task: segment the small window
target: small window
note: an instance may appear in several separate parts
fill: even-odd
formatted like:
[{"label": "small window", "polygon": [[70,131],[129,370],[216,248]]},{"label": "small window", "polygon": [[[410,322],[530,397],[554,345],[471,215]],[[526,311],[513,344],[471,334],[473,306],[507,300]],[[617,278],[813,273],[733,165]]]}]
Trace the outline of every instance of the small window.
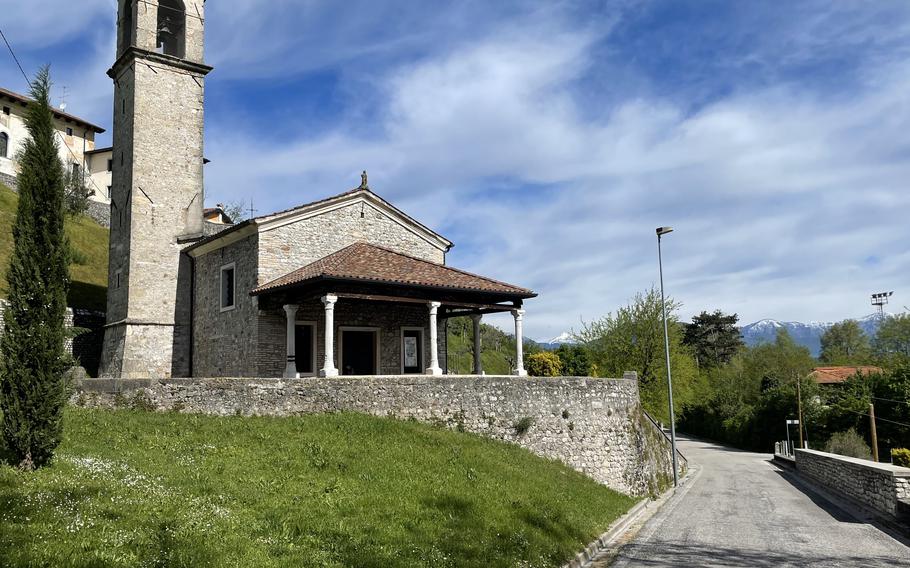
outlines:
[{"label": "small window", "polygon": [[112,159],[108,159],[107,162],[107,170],[108,172],[112,172],[113,166],[113,161]]},{"label": "small window", "polygon": [[112,187],[113,186],[109,185],[107,187],[107,197],[110,198],[112,189]]},{"label": "small window", "polygon": [[220,275],[220,295],[221,299],[220,306],[221,311],[232,310],[235,306],[235,264],[231,263],[222,267]]},{"label": "small window", "polygon": [[8,152],[9,138],[7,134],[4,132],[0,134],[0,157],[4,158],[8,158]]},{"label": "small window", "polygon": [[73,129],[69,127],[67,127],[66,130],[66,135],[68,136],[72,136],[73,134]]},{"label": "small window", "polygon": [[80,164],[76,163],[72,163],[72,175],[74,179],[77,179],[81,177],[81,168]]},{"label": "small window", "polygon": [[3,109],[3,114],[5,115],[9,115],[11,114],[11,110],[10,107],[6,106],[4,106]]}]

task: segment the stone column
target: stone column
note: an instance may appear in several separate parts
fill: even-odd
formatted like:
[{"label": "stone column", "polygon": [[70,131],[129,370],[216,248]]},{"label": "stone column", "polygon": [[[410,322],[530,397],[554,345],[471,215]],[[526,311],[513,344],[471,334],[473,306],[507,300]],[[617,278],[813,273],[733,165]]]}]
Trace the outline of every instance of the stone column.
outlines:
[{"label": "stone column", "polygon": [[295,350],[296,344],[296,313],[299,305],[287,304],[283,306],[286,316],[286,342],[287,360],[284,378],[300,378],[296,368],[296,354]]},{"label": "stone column", "polygon": [[513,374],[519,376],[527,376],[527,373],[523,366],[523,343],[522,322],[525,311],[522,309],[514,309],[512,312],[515,322],[516,356],[516,368],[513,370]]},{"label": "stone column", "polygon": [[473,371],[475,375],[482,375],[483,373],[482,367],[481,346],[481,324],[482,314],[475,314],[471,316],[473,321],[473,329],[474,343],[473,347],[474,363],[474,369]]},{"label": "stone column", "polygon": [[430,354],[430,364],[424,374],[437,376],[442,374],[442,370],[439,365],[438,356],[437,312],[442,303],[439,302],[428,302],[429,312],[429,332]]},{"label": "stone column", "polygon": [[337,300],[337,296],[331,294],[326,294],[321,299],[325,307],[325,350],[323,367],[320,372],[320,376],[325,377],[331,377],[338,376],[338,370],[335,366],[334,361],[334,307]]}]

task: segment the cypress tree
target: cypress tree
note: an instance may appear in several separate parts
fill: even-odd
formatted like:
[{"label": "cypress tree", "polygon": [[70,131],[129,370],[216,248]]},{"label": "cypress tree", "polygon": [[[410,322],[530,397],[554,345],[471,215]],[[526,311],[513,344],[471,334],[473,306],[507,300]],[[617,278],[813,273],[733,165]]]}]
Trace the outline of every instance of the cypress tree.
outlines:
[{"label": "cypress tree", "polygon": [[4,332],[0,342],[0,407],[3,413],[2,426],[8,452],[22,469],[33,469],[49,462],[62,436],[62,413],[66,398],[65,370],[67,365],[64,322],[69,276],[68,269],[69,247],[64,228],[64,209],[65,173],[58,152],[50,100],[50,79],[48,67],[43,67],[29,87],[34,102],[29,104],[26,122],[29,136],[19,157],[20,170],[18,176],[19,202],[13,231],[14,247],[8,271],[8,306],[4,313]]}]

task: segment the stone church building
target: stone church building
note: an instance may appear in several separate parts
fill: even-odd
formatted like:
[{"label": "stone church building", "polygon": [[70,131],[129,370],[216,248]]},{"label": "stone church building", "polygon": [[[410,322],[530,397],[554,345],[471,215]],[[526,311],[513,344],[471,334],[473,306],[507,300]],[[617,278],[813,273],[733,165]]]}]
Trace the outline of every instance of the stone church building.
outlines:
[{"label": "stone church building", "polygon": [[524,375],[521,356],[523,301],[536,295],[530,290],[446,266],[446,255],[453,243],[370,191],[365,171],[357,188],[304,205],[230,225],[208,237],[203,232],[203,102],[205,77],[212,69],[203,62],[204,0],[119,0],[117,60],[108,72],[115,85],[113,131],[110,260],[107,319],[100,375],[109,377],[140,378],[244,376],[248,377],[428,374],[437,375],[445,372],[445,334],[440,332],[445,318],[469,315],[475,319],[475,373],[481,374],[479,328],[481,315],[509,311],[514,317],[518,353],[514,373]]}]

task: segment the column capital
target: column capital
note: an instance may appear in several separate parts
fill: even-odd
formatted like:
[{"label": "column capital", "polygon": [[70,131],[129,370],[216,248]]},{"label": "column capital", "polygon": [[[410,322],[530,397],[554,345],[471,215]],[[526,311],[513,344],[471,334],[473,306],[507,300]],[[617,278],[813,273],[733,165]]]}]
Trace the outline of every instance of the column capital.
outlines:
[{"label": "column capital", "polygon": [[441,307],[441,302],[435,301],[431,301],[427,303],[427,305],[431,314],[436,314],[438,310],[439,307]]},{"label": "column capital", "polygon": [[300,306],[296,304],[284,304],[283,308],[288,317],[293,317],[296,313]]},{"label": "column capital", "polygon": [[482,314],[471,314],[471,319],[475,322],[480,322],[482,319]]},{"label": "column capital", "polygon": [[523,314],[524,316],[526,310],[518,308],[520,309],[515,309],[511,310],[511,312],[513,316],[516,320],[520,320],[523,319]]},{"label": "column capital", "polygon": [[337,302],[338,298],[336,295],[331,294],[327,294],[321,297],[321,301],[327,308],[333,305]]}]

